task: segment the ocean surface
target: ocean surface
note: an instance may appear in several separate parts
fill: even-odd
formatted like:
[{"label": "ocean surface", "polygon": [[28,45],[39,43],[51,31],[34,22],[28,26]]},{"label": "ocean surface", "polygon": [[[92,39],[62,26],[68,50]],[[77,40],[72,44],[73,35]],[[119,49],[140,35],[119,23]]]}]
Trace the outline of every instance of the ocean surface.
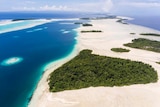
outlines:
[{"label": "ocean surface", "polygon": [[[27,107],[27,106],[38,83],[44,72],[44,68],[49,62],[53,62],[57,60],[65,57],[70,54],[73,50],[76,43],[76,39],[77,33],[74,29],[80,26],[72,23],[76,22],[71,20],[65,21],[54,21],[33,27],[0,34],[0,107]],[[75,18],[90,17],[101,16],[101,14],[94,14],[72,13],[11,13],[0,13],[0,20],[17,19],[39,19],[46,18],[44,19],[61,18]],[[142,17],[135,17],[135,20],[129,21],[131,23],[137,24],[149,27],[160,30],[160,24],[158,23],[160,18],[154,17],[150,18]],[[0,26],[0,31],[2,30],[11,29],[12,27],[23,26],[29,23],[25,21],[20,23],[15,24],[11,24]],[[12,62],[17,61],[16,64]],[[81,22],[83,20],[78,20]]]},{"label": "ocean surface", "polygon": [[[44,72],[44,67],[49,63],[65,57],[70,54],[73,50],[76,43],[75,37],[77,36],[77,32],[74,30],[80,25],[72,24],[76,21],[68,20],[64,21],[55,21],[40,25],[30,28],[4,33],[0,34],[0,107],[27,107],[27,106],[38,83]],[[29,18],[33,18],[31,14],[26,14],[26,15],[22,17],[21,15],[17,14],[9,14],[3,13],[3,18],[0,14],[1,20],[8,19]],[[21,26],[25,26],[27,21],[25,21],[20,23],[14,24],[1,25],[0,27],[0,31],[6,29],[11,29],[12,27]],[[54,18],[56,17],[51,17],[50,14],[45,16],[44,17],[43,14],[38,16],[34,16],[34,18]],[[62,14],[61,16],[57,16],[56,18],[65,18]],[[75,17],[74,14],[71,18]],[[65,17],[69,18],[68,16]]]},{"label": "ocean surface", "polygon": [[130,16],[134,19],[132,20],[126,21],[133,24],[135,24],[140,25],[151,28],[155,29],[160,31],[160,16]]}]

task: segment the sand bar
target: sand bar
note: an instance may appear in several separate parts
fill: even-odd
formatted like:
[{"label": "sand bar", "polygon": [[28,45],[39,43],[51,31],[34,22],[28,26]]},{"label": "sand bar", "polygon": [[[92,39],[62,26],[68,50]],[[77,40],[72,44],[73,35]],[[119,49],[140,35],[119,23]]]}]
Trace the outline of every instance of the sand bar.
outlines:
[{"label": "sand bar", "polygon": [[[160,32],[152,29],[130,24],[124,24],[116,22],[118,19],[105,19],[103,20],[94,20],[90,22],[94,25],[93,26],[87,27],[81,27],[77,29],[78,33],[77,41],[78,41],[75,52],[65,60],[61,60],[58,62],[52,65],[51,69],[48,69],[44,74],[42,78],[39,83],[37,88],[29,105],[29,107],[159,107],[160,103],[160,81],[153,83],[145,85],[141,84],[142,85],[135,85],[120,87],[95,87],[97,88],[91,87],[87,88],[78,90],[66,91],[54,93],[50,93],[48,89],[47,80],[49,73],[67,61],[72,58],[71,56],[75,56],[79,51],[85,49],[89,49],[93,50],[93,53],[96,54],[120,58],[129,59],[136,61],[141,61],[149,64],[153,66],[157,71],[160,79],[160,65],[155,63],[156,62],[160,61],[160,54],[158,53],[142,50],[125,47],[122,45],[125,43],[131,42],[132,39],[138,38],[142,37],[160,41],[160,37],[148,36],[143,36],[138,34],[143,33],[160,33]],[[116,48],[118,47],[123,47],[132,50],[128,53],[116,53],[109,50],[112,48]],[[96,33],[79,33],[83,30],[101,30],[104,32]],[[135,33],[135,35],[131,35],[130,33]]]},{"label": "sand bar", "polygon": [[[0,20],[0,28],[3,28],[5,25],[5,29],[1,30],[3,29],[0,30],[0,34],[13,31],[25,29],[33,27],[47,23],[49,23],[55,21],[67,21],[74,20],[78,20],[78,18],[73,18],[71,19],[43,19],[29,20],[21,20],[17,21],[7,20]],[[25,22],[27,23],[22,25],[11,27],[13,28],[6,28],[6,25],[9,26],[12,24],[24,23]]]},{"label": "sand bar", "polygon": [[[0,34],[13,31],[25,29],[33,27],[47,23],[54,21],[53,20],[39,19],[35,20],[26,20],[22,21],[24,20],[20,21],[22,20],[18,21],[7,21],[5,22],[4,20],[2,25],[2,21],[0,25],[0,26],[2,29],[5,25],[5,29],[1,30],[3,29],[0,30]],[[11,24],[20,24],[21,23],[25,23],[27,24],[23,24],[19,26],[14,26]],[[12,25],[12,27],[7,28],[7,26],[9,26]]]}]

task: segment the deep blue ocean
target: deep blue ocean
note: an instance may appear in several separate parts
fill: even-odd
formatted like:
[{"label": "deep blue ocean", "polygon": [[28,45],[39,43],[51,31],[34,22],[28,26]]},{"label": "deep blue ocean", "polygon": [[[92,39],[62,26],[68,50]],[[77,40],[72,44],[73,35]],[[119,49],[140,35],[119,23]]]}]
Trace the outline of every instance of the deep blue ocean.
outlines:
[{"label": "deep blue ocean", "polygon": [[[21,30],[14,31],[6,33],[0,34],[0,63],[1,63],[7,59],[17,57],[23,59],[19,63],[8,66],[0,65],[0,107],[27,107],[28,104],[37,85],[44,72],[44,68],[43,67],[49,63],[65,57],[71,53],[76,43],[75,37],[77,36],[77,32],[74,29],[80,26],[79,25],[73,24],[61,24],[64,23],[74,23],[75,21],[55,21],[34,27]],[[96,14],[70,13],[11,13],[0,13],[0,20],[9,19],[36,19],[45,18],[49,19],[54,18],[75,18],[88,17],[101,16],[101,14],[98,15]],[[149,18],[143,17],[135,17],[135,20],[129,21],[129,22],[149,27],[160,30],[159,18],[150,16]],[[68,32],[64,34],[64,30]],[[0,30],[5,28],[0,27]],[[7,28],[10,26],[6,27]]]},{"label": "deep blue ocean", "polygon": [[[34,27],[0,34],[0,107],[26,107],[29,102],[34,91],[38,83],[44,72],[44,68],[43,67],[49,63],[65,57],[71,53],[76,43],[75,37],[78,35],[74,29],[78,27],[80,25],[73,24],[66,24],[68,23],[74,23],[75,21],[55,21]],[[66,15],[61,14],[57,16],[56,15],[48,14],[42,14],[38,13],[38,15],[32,14],[34,13],[28,14],[30,13],[21,14],[11,13],[13,14],[5,13],[0,13],[0,19],[5,20],[3,19],[35,18],[71,18],[75,17],[75,15],[71,16],[71,14],[64,16]],[[3,65],[2,62],[9,58],[22,58],[21,62],[7,66]],[[12,26],[7,24],[8,27],[5,28],[9,28]],[[4,29],[2,25],[0,29],[0,30]],[[63,32],[68,31],[65,33]],[[23,24],[26,22],[22,23]]]},{"label": "deep blue ocean", "polygon": [[147,15],[149,16],[130,16],[135,19],[131,20],[130,20],[127,22],[134,24],[140,25],[151,28],[155,29],[160,31],[160,16],[151,16]]}]

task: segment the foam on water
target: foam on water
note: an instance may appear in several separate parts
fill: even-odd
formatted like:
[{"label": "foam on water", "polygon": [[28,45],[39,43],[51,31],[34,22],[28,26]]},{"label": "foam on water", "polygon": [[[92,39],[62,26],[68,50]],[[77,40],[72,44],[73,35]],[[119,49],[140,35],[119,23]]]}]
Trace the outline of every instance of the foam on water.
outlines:
[{"label": "foam on water", "polygon": [[30,33],[43,30],[47,29],[49,27],[45,27],[43,28],[39,28],[27,31],[25,32]]}]

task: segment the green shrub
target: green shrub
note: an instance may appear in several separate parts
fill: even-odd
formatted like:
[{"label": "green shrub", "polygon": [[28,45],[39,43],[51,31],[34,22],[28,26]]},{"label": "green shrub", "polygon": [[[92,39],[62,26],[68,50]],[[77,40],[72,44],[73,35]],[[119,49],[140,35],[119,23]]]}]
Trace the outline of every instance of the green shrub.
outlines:
[{"label": "green shrub", "polygon": [[119,48],[112,48],[111,50],[115,52],[129,52],[130,50],[129,49]]},{"label": "green shrub", "polygon": [[128,43],[123,45],[126,46],[134,48],[142,49],[156,52],[160,52],[160,42],[158,41],[148,40],[150,39],[138,38],[140,39],[136,39],[132,40],[132,43]]}]

